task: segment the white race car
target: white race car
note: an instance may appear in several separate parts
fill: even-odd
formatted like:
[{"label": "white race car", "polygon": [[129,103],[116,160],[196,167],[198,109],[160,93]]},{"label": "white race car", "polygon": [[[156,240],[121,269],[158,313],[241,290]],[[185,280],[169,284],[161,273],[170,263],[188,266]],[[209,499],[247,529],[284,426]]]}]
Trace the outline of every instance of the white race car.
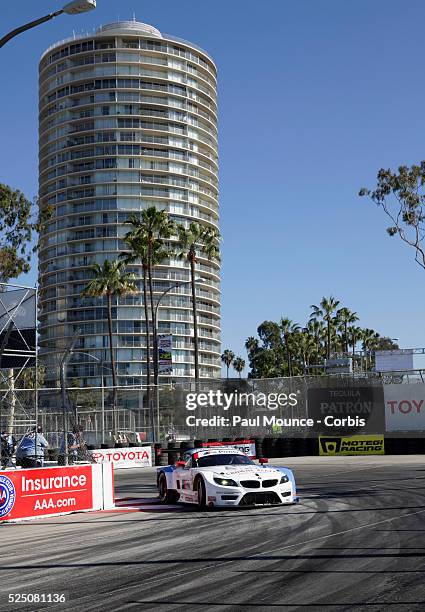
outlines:
[{"label": "white race car", "polygon": [[174,503],[179,502],[195,504],[200,508],[219,506],[260,506],[298,503],[299,499],[296,494],[296,487],[293,472],[287,468],[264,466],[265,460],[260,460],[260,464],[256,464],[243,452],[234,448],[215,447],[186,450],[180,461],[173,465],[157,468],[157,483],[160,500],[164,503]]}]

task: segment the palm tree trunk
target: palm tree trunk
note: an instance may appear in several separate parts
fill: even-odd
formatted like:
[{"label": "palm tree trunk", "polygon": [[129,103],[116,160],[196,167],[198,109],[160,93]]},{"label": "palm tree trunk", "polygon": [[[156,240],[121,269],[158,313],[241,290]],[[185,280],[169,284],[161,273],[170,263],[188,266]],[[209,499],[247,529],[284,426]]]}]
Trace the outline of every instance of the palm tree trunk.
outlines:
[{"label": "palm tree trunk", "polygon": [[[158,384],[159,380],[158,361],[158,345],[156,315],[154,305],[152,274],[152,263],[150,247],[149,246],[148,263],[148,276],[152,322],[153,344],[153,361],[154,389],[154,397],[157,398],[159,393]],[[155,430],[154,403],[150,398],[151,404],[149,412],[150,411],[153,441],[156,441]]]},{"label": "palm tree trunk", "polygon": [[195,270],[195,258],[193,255],[190,260],[191,280],[192,302],[193,319],[194,331],[194,346],[195,368],[195,383],[199,378],[199,357],[198,334],[197,314],[196,297]]},{"label": "palm tree trunk", "polygon": [[147,363],[147,406],[149,411],[150,403],[150,397],[151,393],[150,384],[150,341],[149,318],[147,296],[146,268],[143,267],[143,289],[144,311],[145,315],[146,335],[146,341]]},{"label": "palm tree trunk", "polygon": [[331,335],[330,330],[330,322],[328,319],[327,324],[327,359],[330,359],[330,339]]},{"label": "palm tree trunk", "polygon": [[107,292],[107,301],[108,323],[109,341],[111,364],[113,387],[113,430],[115,434],[117,430],[117,416],[116,412],[117,408],[117,384],[116,365],[115,361],[113,345],[112,326],[112,298],[111,293]]},{"label": "palm tree trunk", "polygon": [[288,374],[289,377],[293,376],[292,375],[292,371],[291,356],[288,343],[289,338],[289,334],[288,333],[284,333],[285,343],[286,352],[287,356]]},{"label": "palm tree trunk", "polygon": [[151,310],[152,325],[153,341],[153,356],[154,384],[157,385],[158,383],[158,346],[157,341],[156,318],[154,304],[152,274],[152,269],[151,258],[149,255],[148,268],[148,277],[150,298]]}]

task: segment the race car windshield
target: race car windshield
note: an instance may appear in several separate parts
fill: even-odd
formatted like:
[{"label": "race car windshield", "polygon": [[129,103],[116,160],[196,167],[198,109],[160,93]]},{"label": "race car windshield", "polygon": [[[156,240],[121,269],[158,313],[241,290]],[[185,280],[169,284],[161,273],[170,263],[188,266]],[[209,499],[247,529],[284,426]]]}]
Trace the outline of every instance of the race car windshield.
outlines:
[{"label": "race car windshield", "polygon": [[196,461],[197,467],[207,467],[223,465],[255,465],[255,463],[245,455],[233,454],[214,454],[200,457]]}]

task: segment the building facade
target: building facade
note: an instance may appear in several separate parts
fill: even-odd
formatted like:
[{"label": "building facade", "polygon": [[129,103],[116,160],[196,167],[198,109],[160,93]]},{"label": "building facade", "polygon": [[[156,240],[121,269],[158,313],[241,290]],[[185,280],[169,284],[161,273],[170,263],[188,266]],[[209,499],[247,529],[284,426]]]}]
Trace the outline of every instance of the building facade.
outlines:
[{"label": "building facade", "polygon": [[[132,21],[103,25],[95,34],[81,36],[55,44],[43,54],[39,67],[39,206],[49,206],[52,213],[40,240],[39,261],[39,299],[40,359],[46,366],[47,383],[55,379],[63,352],[73,334],[80,329],[77,346],[80,352],[73,356],[68,375],[84,386],[102,384],[100,363],[104,362],[105,379],[111,383],[106,304],[104,299],[82,298],[80,294],[92,276],[90,267],[107,259],[114,261],[125,248],[122,238],[130,228],[126,222],[129,216],[151,206],[166,210],[177,223],[187,225],[193,221],[218,229],[218,176],[216,68],[210,56],[191,43],[161,33],[151,26]],[[158,331],[173,336],[173,373],[161,376],[161,382],[194,377],[194,349],[188,261],[171,258],[154,269],[154,289],[156,298],[174,283],[182,282],[166,296],[159,307]],[[143,384],[146,371],[146,345],[140,265],[136,264],[129,269],[136,274],[139,293],[116,300],[113,305],[113,332],[119,385]],[[197,264],[197,298],[201,379],[220,377],[220,268],[218,263],[200,259]]]}]

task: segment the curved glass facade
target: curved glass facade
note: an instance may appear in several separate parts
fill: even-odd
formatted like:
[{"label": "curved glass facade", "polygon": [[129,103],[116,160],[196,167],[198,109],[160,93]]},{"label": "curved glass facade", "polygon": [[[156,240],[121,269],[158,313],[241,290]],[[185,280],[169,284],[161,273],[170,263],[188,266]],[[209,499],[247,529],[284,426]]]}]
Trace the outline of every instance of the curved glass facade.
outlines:
[{"label": "curved glass facade", "polygon": [[[130,229],[125,223],[130,214],[151,206],[167,210],[176,222],[187,225],[192,221],[218,228],[218,177],[216,69],[210,57],[190,43],[161,34],[150,26],[132,21],[102,26],[96,34],[61,42],[47,49],[40,62],[39,198],[41,206],[49,205],[54,212],[41,237],[39,256],[40,293],[40,356],[47,368],[47,379],[55,378],[62,352],[76,330],[82,330],[77,344],[80,351],[70,365],[69,376],[80,380],[81,385],[101,385],[99,362],[110,363],[105,300],[79,297],[91,276],[90,267],[107,259],[115,260],[125,248],[121,237]],[[113,331],[120,385],[144,383],[146,362],[146,345],[142,294],[138,293],[115,301],[113,308]],[[220,269],[217,263],[199,258],[197,265],[197,298],[201,378],[220,377]],[[182,284],[166,295],[159,309],[159,332],[173,335],[173,379],[194,377],[193,321],[189,285]],[[190,280],[188,262],[172,258],[154,270],[154,289],[157,297],[174,282]],[[141,265],[130,268],[136,275],[141,290]],[[170,382],[170,375],[161,376],[161,382]]]}]

